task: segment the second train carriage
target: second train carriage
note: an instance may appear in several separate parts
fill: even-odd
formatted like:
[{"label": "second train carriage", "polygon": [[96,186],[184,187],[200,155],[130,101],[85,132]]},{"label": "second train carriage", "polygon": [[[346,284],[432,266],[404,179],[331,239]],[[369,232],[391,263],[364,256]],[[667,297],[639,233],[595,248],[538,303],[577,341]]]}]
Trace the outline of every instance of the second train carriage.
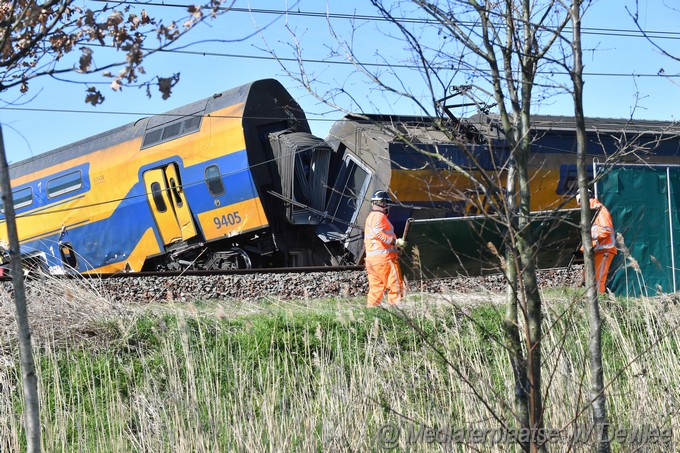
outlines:
[{"label": "second train carriage", "polygon": [[[479,206],[485,206],[487,214],[494,212],[483,192],[463,172],[482,182],[482,171],[497,179],[498,187],[504,187],[507,164],[511,151],[501,131],[498,116],[481,114],[451,125],[455,129],[452,134],[444,134],[435,118],[406,116],[366,115],[349,115],[333,125],[327,139],[333,150],[350,161],[360,162],[363,170],[357,174],[370,176],[370,188],[359,200],[347,200],[348,205],[356,206],[358,219],[364,219],[371,209],[366,194],[388,186],[396,205],[390,209],[390,218],[398,235],[402,235],[409,221],[428,221],[438,225],[454,225],[437,219],[479,215]],[[532,125],[532,146],[529,158],[529,175],[532,181],[531,210],[537,212],[561,209],[563,218],[570,217],[576,205],[573,199],[577,189],[575,121],[568,117],[534,115]],[[612,159],[619,163],[680,164],[680,129],[675,123],[658,121],[640,121],[588,118],[586,122],[588,146],[587,161],[605,165]],[[554,256],[544,258],[543,263],[555,263],[561,257],[571,253],[574,246],[567,241],[561,244],[550,236],[550,247],[554,249]],[[353,255],[361,255],[364,245],[358,238],[362,232],[355,226],[348,229],[348,248]],[[420,248],[443,247],[451,252],[455,249],[450,232],[439,232],[437,244],[429,244]],[[450,253],[442,255],[450,261],[462,262],[468,259],[476,262],[469,268],[479,268],[478,258],[462,254],[455,257]],[[431,267],[450,268],[449,263],[433,262]],[[589,176],[592,180],[592,165],[587,165]],[[480,250],[487,247],[485,242],[476,245]],[[451,140],[450,135],[460,137],[458,142]],[[462,151],[460,139],[468,151]],[[574,232],[574,238],[578,241],[578,232]]]},{"label": "second train carriage", "polygon": [[[461,121],[468,129],[462,133],[468,152],[461,150],[461,143],[453,141],[441,131],[436,119],[426,117],[371,115],[349,115],[334,124],[326,141],[339,153],[353,155],[372,169],[380,186],[388,187],[399,204],[390,210],[390,216],[398,230],[410,218],[417,219],[451,217],[478,214],[475,208],[485,202],[470,204],[481,192],[465,173],[482,182],[482,170],[496,179],[499,187],[504,187],[507,164],[511,151],[501,131],[498,115],[480,114]],[[532,181],[531,210],[538,211],[577,206],[572,200],[577,189],[575,122],[571,117],[532,115],[532,146],[529,158],[529,175]],[[588,118],[586,122],[587,134],[587,162],[605,165],[610,161],[618,163],[680,164],[680,129],[676,123],[657,121],[640,121]],[[592,180],[592,166],[588,164],[587,171]]]}]

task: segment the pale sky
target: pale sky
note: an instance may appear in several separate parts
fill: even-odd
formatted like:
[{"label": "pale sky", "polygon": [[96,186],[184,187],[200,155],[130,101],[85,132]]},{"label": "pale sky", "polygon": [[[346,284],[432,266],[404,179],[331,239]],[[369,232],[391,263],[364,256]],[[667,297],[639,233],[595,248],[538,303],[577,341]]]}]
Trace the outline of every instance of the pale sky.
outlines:
[{"label": "pale sky", "polygon": [[[322,104],[285,73],[280,64],[264,49],[268,47],[285,60],[294,58],[295,41],[289,30],[293,30],[301,48],[306,70],[321,91],[342,88],[347,93],[338,100],[343,108],[356,111],[355,101],[368,113],[413,114],[422,113],[412,104],[380,92],[339,56],[331,56],[331,50],[339,47],[323,14],[329,11],[334,31],[343,39],[351,42],[364,63],[395,65],[401,83],[415,93],[424,93],[423,74],[409,67],[403,42],[395,38],[395,28],[375,18],[379,15],[367,0],[237,0],[234,7],[256,11],[232,11],[217,20],[203,25],[180,44],[206,40],[223,40],[218,43],[201,42],[183,49],[186,53],[170,53],[154,56],[144,64],[148,74],[168,75],[175,72],[181,73],[181,80],[170,99],[163,101],[158,93],[149,99],[138,88],[126,88],[121,92],[113,92],[105,84],[101,88],[106,98],[105,103],[94,108],[83,102],[86,85],[43,79],[32,81],[28,94],[21,96],[16,90],[0,93],[0,114],[8,161],[15,162],[153,114],[157,114],[260,78],[276,78],[289,90],[306,112],[314,133],[324,138],[333,121],[341,117],[342,113]],[[655,34],[658,44],[680,58],[680,32],[676,31],[680,18],[680,10],[671,9],[671,0],[595,0],[584,18],[585,106],[586,116],[677,121],[680,102],[680,62],[664,56],[639,34],[626,8],[632,11],[639,3],[641,27]],[[534,100],[534,114],[572,115],[573,107],[569,98],[563,95]],[[421,45],[436,46],[436,38],[424,30],[419,38]],[[164,7],[148,7],[152,15],[166,15],[172,9],[166,1]],[[394,81],[384,66],[368,66],[382,72],[383,80]],[[74,77],[78,81],[103,82],[100,76]],[[95,63],[104,64],[106,58],[95,50]],[[467,83],[461,73],[453,81],[459,84]],[[559,76],[546,75],[548,81],[559,82]],[[464,117],[477,112],[468,110],[459,112]],[[295,63],[284,61],[285,65],[297,70]],[[404,10],[399,17],[414,17]],[[278,12],[286,10],[295,13],[285,16]],[[348,17],[353,14],[359,16],[352,21]],[[427,105],[428,96],[420,98]],[[190,4],[180,0],[175,4]]]}]

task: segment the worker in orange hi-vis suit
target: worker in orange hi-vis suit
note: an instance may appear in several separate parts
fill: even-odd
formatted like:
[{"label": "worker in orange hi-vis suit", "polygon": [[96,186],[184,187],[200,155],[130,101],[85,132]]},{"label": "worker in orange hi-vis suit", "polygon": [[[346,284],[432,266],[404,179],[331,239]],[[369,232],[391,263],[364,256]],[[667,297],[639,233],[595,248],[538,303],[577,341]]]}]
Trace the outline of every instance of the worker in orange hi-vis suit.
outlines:
[{"label": "worker in orange hi-vis suit", "polygon": [[388,303],[395,306],[402,300],[404,293],[404,285],[401,271],[398,261],[398,250],[405,245],[404,239],[396,237],[393,226],[387,217],[391,200],[387,192],[378,189],[371,198],[372,210],[366,218],[364,233],[364,242],[366,254],[365,260],[369,286],[369,290],[367,298],[367,307],[374,307],[379,306],[383,297],[386,288],[388,290]]},{"label": "worker in orange hi-vis suit", "polygon": [[[615,241],[615,233],[612,218],[608,209],[588,190],[589,201],[591,210],[596,213],[591,225],[591,234],[594,253],[594,264],[596,280],[598,285],[598,293],[604,294],[608,272],[612,261],[617,252]],[[580,194],[577,194],[576,200],[580,205]],[[583,245],[580,250],[583,251]]]}]

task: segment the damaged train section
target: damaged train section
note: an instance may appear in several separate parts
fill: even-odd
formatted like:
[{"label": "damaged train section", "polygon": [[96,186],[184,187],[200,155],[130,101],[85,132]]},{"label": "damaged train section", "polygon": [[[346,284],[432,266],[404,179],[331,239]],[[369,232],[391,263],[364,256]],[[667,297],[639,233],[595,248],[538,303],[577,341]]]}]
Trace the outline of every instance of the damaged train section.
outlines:
[{"label": "damaged train section", "polygon": [[[493,115],[482,114],[466,119],[371,115],[348,115],[334,123],[325,139],[313,136],[303,110],[278,81],[264,78],[162,114],[141,120],[12,165],[10,169],[13,199],[22,255],[28,265],[57,273],[84,273],[107,274],[126,271],[327,266],[360,264],[363,259],[363,223],[370,210],[370,193],[387,189],[396,203],[389,212],[397,234],[412,234],[404,259],[413,261],[413,251],[423,239],[417,265],[443,272],[411,272],[411,277],[479,272],[474,265],[458,267],[443,263],[463,260],[475,252],[440,254],[460,237],[463,223],[442,220],[491,214],[502,194],[501,188],[510,151]],[[541,187],[532,197],[532,209],[539,212],[570,206],[575,180],[573,125],[559,117],[538,117],[530,165],[531,176]],[[677,149],[654,154],[653,159],[677,160]],[[552,216],[556,224],[575,225],[569,214]],[[433,249],[428,257],[438,257],[436,263],[424,263],[422,250]],[[553,243],[559,256],[574,245]],[[0,241],[7,242],[6,227],[0,224]],[[596,159],[603,153],[594,146],[589,159]],[[542,226],[551,220],[541,217]],[[2,211],[0,223],[7,223]]]}]

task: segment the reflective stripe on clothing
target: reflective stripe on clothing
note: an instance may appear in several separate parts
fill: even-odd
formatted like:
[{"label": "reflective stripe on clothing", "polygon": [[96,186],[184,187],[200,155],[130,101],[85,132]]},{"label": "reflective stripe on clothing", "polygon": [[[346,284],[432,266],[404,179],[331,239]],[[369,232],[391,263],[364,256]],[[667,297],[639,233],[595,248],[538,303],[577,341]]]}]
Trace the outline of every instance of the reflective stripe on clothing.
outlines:
[{"label": "reflective stripe on clothing", "polygon": [[370,307],[380,306],[386,288],[388,291],[388,303],[391,305],[399,304],[404,296],[404,282],[398,262],[398,258],[391,258],[386,260],[381,257],[367,257],[366,262],[366,267],[369,286],[369,290],[367,298],[367,306]]},{"label": "reflective stripe on clothing", "polygon": [[594,254],[594,261],[597,290],[599,294],[604,294],[606,290],[606,284],[609,270],[610,266],[615,254],[610,251],[602,251]]},{"label": "reflective stripe on clothing", "polygon": [[593,221],[591,228],[591,235],[593,242],[594,251],[602,251],[606,250],[613,254],[617,253],[615,242],[615,232],[611,215],[609,211],[600,201],[595,198],[591,198],[590,203],[591,211],[599,208],[599,212]]},{"label": "reflective stripe on clothing", "polygon": [[382,254],[393,253],[398,252],[398,248],[394,247],[395,248],[383,249],[375,250],[367,252],[365,256],[373,256]]},{"label": "reflective stripe on clothing", "polygon": [[396,236],[392,225],[385,214],[380,211],[374,210],[369,213],[366,219],[364,231],[364,244],[367,256],[385,255],[389,257],[398,255],[398,248],[395,246],[396,242]]}]

